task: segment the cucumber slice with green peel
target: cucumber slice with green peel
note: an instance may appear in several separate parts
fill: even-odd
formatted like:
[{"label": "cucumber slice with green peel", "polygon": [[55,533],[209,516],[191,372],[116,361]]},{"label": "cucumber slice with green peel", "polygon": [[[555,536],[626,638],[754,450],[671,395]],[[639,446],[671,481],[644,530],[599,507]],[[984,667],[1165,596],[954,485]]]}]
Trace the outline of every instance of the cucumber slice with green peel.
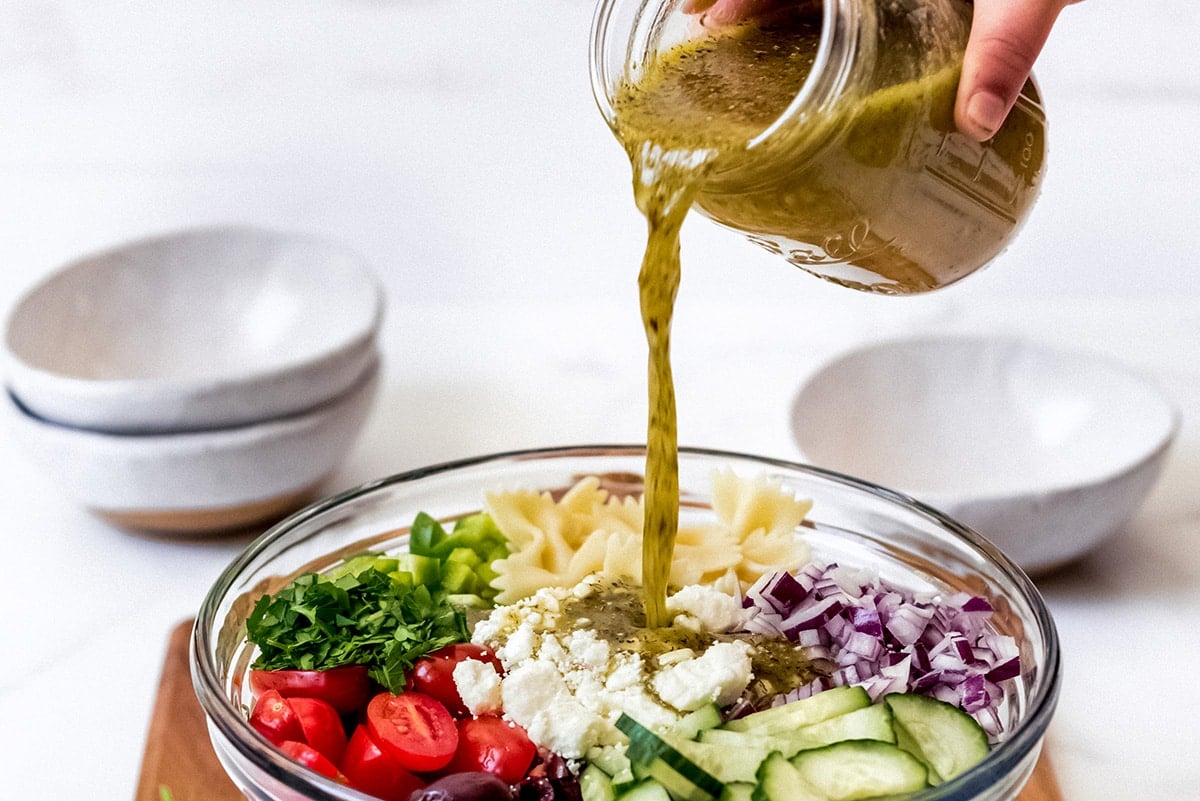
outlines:
[{"label": "cucumber slice with green peel", "polygon": [[722,791],[719,801],[751,801],[755,786],[755,782],[732,782],[726,783]]},{"label": "cucumber slice with green peel", "polygon": [[709,703],[683,716],[670,730],[672,735],[691,740],[696,738],[699,733],[703,731],[713,729],[723,724],[724,720],[719,707],[713,703]]},{"label": "cucumber slice with green peel", "polygon": [[676,801],[716,801],[723,789],[723,784],[702,769],[676,752],[667,752],[654,759],[647,767],[648,776],[666,788],[670,797]]},{"label": "cucumber slice with green peel", "polygon": [[792,731],[871,705],[871,698],[865,689],[860,686],[847,686],[829,689],[806,698],[752,713],[744,717],[728,721],[722,728],[733,731],[769,734]]},{"label": "cucumber slice with green peel", "polygon": [[665,787],[653,780],[647,779],[633,786],[617,797],[619,801],[672,801]]},{"label": "cucumber slice with green peel", "polygon": [[602,770],[594,764],[590,764],[580,773],[579,784],[582,801],[615,801],[617,794],[612,779]]},{"label": "cucumber slice with green peel", "polygon": [[956,706],[931,697],[910,693],[885,695],[884,703],[892,712],[898,745],[929,767],[930,783],[935,785],[954,778],[985,758],[990,748],[986,732],[974,718]]},{"label": "cucumber slice with green peel", "polygon": [[622,713],[615,726],[629,737],[628,754],[635,776],[642,772],[666,788],[671,797],[679,801],[713,801],[718,798],[723,788],[721,782],[681,753],[664,738]]},{"label": "cucumber slice with green peel", "polygon": [[618,791],[623,790],[625,785],[632,784],[636,779],[632,770],[631,762],[623,746],[598,746],[589,750],[587,754],[587,760],[590,766],[595,766],[607,774]]},{"label": "cucumber slice with green peel", "polygon": [[667,742],[685,758],[697,765],[723,784],[734,782],[754,782],[759,766],[773,749],[769,744],[741,745],[715,744],[689,740],[677,740],[670,738]]},{"label": "cucumber slice with green peel", "polygon": [[699,738],[702,743],[732,747],[751,747],[759,749],[766,753],[772,750],[779,750],[788,758],[803,750],[820,747],[844,740],[867,739],[895,743],[897,739],[890,708],[882,704],[873,704],[790,732],[781,732],[774,734],[760,734],[754,731],[738,732],[722,728],[700,732]]},{"label": "cucumber slice with green peel", "polygon": [[856,801],[912,793],[928,787],[928,773],[924,764],[911,754],[892,744],[871,740],[851,740],[801,752],[789,760],[804,784],[812,788],[817,796],[832,801]]},{"label": "cucumber slice with green peel", "polygon": [[778,752],[773,752],[764,761],[759,770],[757,781],[751,792],[751,801],[829,801],[820,795],[812,791],[796,767]]}]

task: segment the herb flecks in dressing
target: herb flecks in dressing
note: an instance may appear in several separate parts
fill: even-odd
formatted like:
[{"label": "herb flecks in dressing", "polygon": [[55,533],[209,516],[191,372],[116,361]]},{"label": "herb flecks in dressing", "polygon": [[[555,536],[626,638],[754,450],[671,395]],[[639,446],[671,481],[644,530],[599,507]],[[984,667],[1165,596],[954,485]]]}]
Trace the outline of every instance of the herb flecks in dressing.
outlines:
[{"label": "herb flecks in dressing", "polygon": [[748,691],[747,701],[754,705],[807,684],[820,675],[803,648],[782,637],[741,632],[731,633],[708,632],[671,624],[670,618],[663,626],[646,626],[641,610],[643,600],[638,588],[614,582],[586,595],[571,597],[563,602],[561,620],[577,628],[589,629],[618,649],[638,653],[646,662],[654,662],[662,655],[683,649],[702,653],[715,642],[743,641],[752,645],[751,662],[754,680]]}]

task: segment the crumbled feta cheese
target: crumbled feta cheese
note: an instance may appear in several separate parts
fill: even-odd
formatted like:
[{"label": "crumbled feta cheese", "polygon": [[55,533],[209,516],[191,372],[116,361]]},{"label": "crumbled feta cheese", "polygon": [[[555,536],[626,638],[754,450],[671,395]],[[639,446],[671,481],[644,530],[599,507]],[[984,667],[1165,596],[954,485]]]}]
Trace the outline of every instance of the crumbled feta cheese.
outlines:
[{"label": "crumbled feta cheese", "polygon": [[583,629],[570,634],[568,648],[571,659],[589,668],[596,669],[607,668],[609,662],[611,649],[607,642],[597,637],[594,631]]},{"label": "crumbled feta cheese", "polygon": [[733,703],[747,687],[753,677],[750,658],[751,646],[742,641],[715,643],[699,656],[674,663],[657,672],[652,679],[652,686],[661,699],[680,711],[692,711],[712,701],[721,706]]},{"label": "crumbled feta cheese", "polygon": [[[533,741],[569,759],[582,758],[590,748],[622,744],[626,738],[614,726],[622,711],[652,729],[669,727],[683,714],[709,701],[731,704],[751,682],[750,646],[744,643],[717,643],[706,649],[678,649],[648,663],[635,648],[626,648],[563,616],[566,602],[603,591],[592,576],[571,588],[544,588],[514,604],[498,607],[473,630],[474,643],[492,647],[507,670],[498,687],[504,716],[525,728]],[[676,606],[698,630],[728,631],[745,617],[734,596],[693,587],[676,594]],[[492,703],[491,688],[477,688],[483,704]]]},{"label": "crumbled feta cheese", "polygon": [[498,714],[502,709],[501,678],[492,664],[473,659],[466,659],[455,665],[452,676],[461,699],[465,707],[474,715]]},{"label": "crumbled feta cheese", "polygon": [[604,719],[586,707],[570,691],[562,677],[553,665],[538,661],[529,661],[518,666],[503,680],[501,688],[505,716],[522,726],[533,741],[550,749],[568,759],[582,759],[589,748],[601,742],[606,725]]},{"label": "crumbled feta cheese", "polygon": [[743,629],[754,610],[743,609],[738,598],[713,588],[699,585],[688,585],[668,598],[666,606],[668,612],[676,615],[672,625],[684,626],[693,630],[724,633]]}]

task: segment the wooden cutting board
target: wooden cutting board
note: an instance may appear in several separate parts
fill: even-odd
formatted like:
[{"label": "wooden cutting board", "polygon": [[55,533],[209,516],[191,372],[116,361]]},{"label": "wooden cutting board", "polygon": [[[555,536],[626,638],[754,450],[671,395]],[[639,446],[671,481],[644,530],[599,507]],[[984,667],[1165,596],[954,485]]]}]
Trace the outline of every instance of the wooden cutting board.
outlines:
[{"label": "wooden cutting board", "polygon": [[[203,712],[194,693],[189,669],[188,652],[192,621],[188,620],[179,624],[170,634],[152,719],[149,728],[135,801],[163,801],[165,787],[174,801],[244,801],[243,797],[225,774],[212,749]],[[1047,755],[1043,752],[1042,758],[1018,801],[1063,801]]]}]

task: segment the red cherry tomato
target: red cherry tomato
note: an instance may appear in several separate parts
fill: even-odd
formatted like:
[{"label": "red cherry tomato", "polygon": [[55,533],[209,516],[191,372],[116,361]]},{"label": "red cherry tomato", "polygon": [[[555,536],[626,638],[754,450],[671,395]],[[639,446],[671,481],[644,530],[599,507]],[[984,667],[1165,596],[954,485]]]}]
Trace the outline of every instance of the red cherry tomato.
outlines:
[{"label": "red cherry tomato", "polygon": [[424,787],[425,782],[402,766],[390,753],[380,748],[371,737],[366,727],[360,724],[351,735],[341,763],[341,770],[351,786],[366,793],[387,801],[407,801],[413,792]]},{"label": "red cherry tomato", "polygon": [[277,690],[284,698],[301,697],[317,698],[332,704],[340,713],[349,713],[362,708],[370,698],[371,683],[366,666],[349,665],[322,670],[250,670],[250,686],[257,695],[269,690]]},{"label": "red cherry tomato", "polygon": [[268,690],[259,696],[251,712],[249,720],[251,726],[271,742],[276,745],[289,740],[303,741],[305,737],[299,718],[287,700],[274,690]]},{"label": "red cherry tomato", "polygon": [[373,740],[408,770],[419,772],[436,771],[446,766],[453,757],[458,745],[458,733],[454,720],[444,705],[431,696],[411,690],[397,696],[385,691],[375,696],[367,706],[366,725]]},{"label": "red cherry tomato", "polygon": [[409,689],[428,694],[440,701],[455,717],[464,717],[469,714],[460,697],[453,676],[454,667],[464,660],[473,659],[491,664],[499,674],[503,672],[503,666],[492,650],[470,643],[455,643],[438,649],[419,659],[409,671],[407,684]]},{"label": "red cherry tomato", "polygon": [[525,777],[537,753],[537,748],[523,729],[515,724],[493,715],[462,720],[459,724],[459,745],[449,767],[449,771],[458,772],[487,771],[510,783],[516,783]]},{"label": "red cherry tomato", "polygon": [[345,729],[337,710],[330,704],[320,699],[301,697],[284,700],[291,707],[299,721],[303,734],[302,741],[313,747],[327,759],[335,764],[341,761],[347,742]]},{"label": "red cherry tomato", "polygon": [[316,772],[344,783],[344,778],[333,763],[308,744],[296,741],[284,741],[278,745],[282,752],[295,761]]}]

